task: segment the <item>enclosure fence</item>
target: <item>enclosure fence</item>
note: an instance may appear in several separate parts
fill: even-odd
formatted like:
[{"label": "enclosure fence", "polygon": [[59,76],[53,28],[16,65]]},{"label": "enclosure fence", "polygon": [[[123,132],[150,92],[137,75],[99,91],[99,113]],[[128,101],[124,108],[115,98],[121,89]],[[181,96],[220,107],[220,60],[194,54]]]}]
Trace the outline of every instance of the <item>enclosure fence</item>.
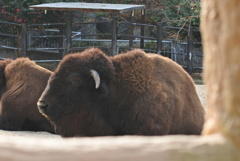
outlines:
[{"label": "enclosure fence", "polygon": [[[192,73],[195,68],[202,69],[202,59],[201,42],[194,42],[193,33],[198,31],[194,31],[191,26],[187,29],[179,27],[171,27],[166,25],[166,23],[161,23],[154,25],[126,22],[118,22],[115,20],[106,21],[84,22],[74,23],[74,27],[84,28],[83,26],[102,24],[108,24],[111,29],[106,32],[99,32],[97,31],[88,33],[73,29],[72,33],[67,32],[66,29],[65,23],[54,23],[32,24],[24,23],[20,24],[0,21],[0,48],[15,50],[18,54],[18,57],[27,57],[29,51],[43,51],[51,53],[59,53],[63,58],[63,56],[72,52],[78,52],[90,47],[98,47],[105,51],[109,55],[115,55],[128,50],[138,48],[142,49],[148,53],[156,53],[170,58],[186,68],[189,73]],[[181,40],[174,38],[166,38],[169,32],[169,31],[174,32],[178,35],[182,32],[187,32],[187,39]],[[128,24],[129,28],[128,33],[119,33],[119,26]],[[154,35],[148,35],[144,32],[148,28]],[[35,60],[44,62],[55,61],[61,61],[59,60]],[[5,32],[4,27],[12,30],[8,33]],[[136,28],[140,28],[139,33],[138,34],[134,33]],[[71,37],[71,39],[67,41],[67,37]]]}]

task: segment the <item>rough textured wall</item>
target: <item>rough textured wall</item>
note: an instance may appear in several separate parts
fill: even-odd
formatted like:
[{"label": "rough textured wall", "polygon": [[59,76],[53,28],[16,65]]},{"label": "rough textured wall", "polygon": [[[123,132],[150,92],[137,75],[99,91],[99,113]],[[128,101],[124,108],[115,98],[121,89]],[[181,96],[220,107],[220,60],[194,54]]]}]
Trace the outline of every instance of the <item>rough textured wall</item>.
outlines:
[{"label": "rough textured wall", "polygon": [[240,32],[239,28],[240,24],[239,18],[240,18],[240,0],[202,0],[202,22],[201,27],[203,39],[205,57],[204,62],[205,70],[204,75],[207,93],[207,106],[208,110],[203,134],[212,134],[220,132],[229,138],[240,147]]}]

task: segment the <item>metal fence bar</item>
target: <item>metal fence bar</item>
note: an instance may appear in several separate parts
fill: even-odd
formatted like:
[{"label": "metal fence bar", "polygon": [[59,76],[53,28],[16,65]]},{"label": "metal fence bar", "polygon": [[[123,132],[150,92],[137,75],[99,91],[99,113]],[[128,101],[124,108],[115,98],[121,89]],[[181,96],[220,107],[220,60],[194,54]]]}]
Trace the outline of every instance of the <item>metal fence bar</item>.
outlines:
[{"label": "metal fence bar", "polygon": [[187,29],[179,27],[175,27],[165,26],[166,29],[170,29],[179,30],[187,30]]},{"label": "metal fence bar", "polygon": [[8,22],[4,21],[0,21],[1,24],[6,24],[10,25],[21,26],[21,24]]},{"label": "metal fence bar", "polygon": [[0,45],[1,48],[9,49],[18,50],[20,48],[7,46],[3,45]]},{"label": "metal fence bar", "polygon": [[[84,47],[75,47],[71,48],[71,51],[82,50],[87,48],[91,46],[86,46]],[[99,46],[95,46],[93,47],[100,48],[107,48],[105,47]]]},{"label": "metal fence bar", "polygon": [[42,63],[55,62],[60,62],[62,60],[33,60],[33,61],[38,63]]},{"label": "metal fence bar", "polygon": [[95,22],[92,21],[90,22],[75,22],[72,24],[90,24],[103,23],[108,23],[112,21],[93,21]]},{"label": "metal fence bar", "polygon": [[144,36],[138,36],[125,34],[118,34],[118,36],[126,37],[135,38],[141,38],[145,39],[156,40],[156,38]]},{"label": "metal fence bar", "polygon": [[41,50],[63,50],[63,48],[62,47],[58,48],[41,48],[35,47],[31,47],[27,49],[28,51]]},{"label": "metal fence bar", "polygon": [[45,36],[31,36],[31,38],[62,38],[66,36],[63,35],[49,35]]},{"label": "metal fence bar", "polygon": [[44,23],[42,24],[28,24],[29,27],[40,26],[60,26],[58,25],[62,26],[66,24],[64,23]]},{"label": "metal fence bar", "polygon": [[157,25],[153,25],[141,23],[137,23],[125,22],[121,22],[121,24],[130,24],[134,26],[142,26],[151,27],[155,27]]},{"label": "metal fence bar", "polygon": [[81,37],[90,36],[111,36],[111,34],[107,33],[103,33],[105,34],[81,34]]},{"label": "metal fence bar", "polygon": [[13,37],[17,38],[19,36],[17,35],[8,34],[0,33],[0,36],[4,36]]}]

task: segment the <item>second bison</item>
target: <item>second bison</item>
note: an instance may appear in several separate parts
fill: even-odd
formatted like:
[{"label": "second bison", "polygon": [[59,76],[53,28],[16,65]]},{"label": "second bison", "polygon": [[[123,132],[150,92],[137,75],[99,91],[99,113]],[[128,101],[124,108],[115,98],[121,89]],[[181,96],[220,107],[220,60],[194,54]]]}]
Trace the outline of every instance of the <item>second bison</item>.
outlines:
[{"label": "second bison", "polygon": [[136,49],[113,57],[106,56],[100,49],[94,48],[85,50],[81,53],[67,55],[60,63],[58,67],[51,76],[47,86],[38,102],[38,107],[41,113],[45,115],[54,125],[57,133],[65,137],[80,136],[126,135],[155,135],[178,134],[201,134],[204,118],[204,110],[197,95],[194,84],[190,76],[177,64],[173,61],[169,59],[156,54],[146,54],[144,51]]},{"label": "second bison", "polygon": [[37,108],[37,102],[47,84],[47,82],[52,72],[38,65],[34,62],[26,58],[19,58],[15,60],[8,59],[0,61],[0,129],[7,130],[13,130],[44,131],[54,133],[54,128],[47,119],[40,114]]}]

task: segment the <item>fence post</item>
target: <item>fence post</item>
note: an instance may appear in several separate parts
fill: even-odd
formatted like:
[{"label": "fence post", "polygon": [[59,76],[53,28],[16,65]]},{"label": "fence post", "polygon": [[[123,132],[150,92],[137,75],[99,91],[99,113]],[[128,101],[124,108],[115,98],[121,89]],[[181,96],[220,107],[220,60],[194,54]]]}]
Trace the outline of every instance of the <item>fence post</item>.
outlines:
[{"label": "fence post", "polygon": [[133,48],[133,42],[134,30],[133,19],[134,15],[134,11],[132,11],[131,14],[131,18],[130,22],[131,26],[130,27],[130,31],[129,44],[129,48]]},{"label": "fence post", "polygon": [[64,56],[70,52],[72,45],[72,41],[71,37],[72,31],[72,13],[71,11],[67,11],[66,14],[66,18],[65,16],[66,22],[66,40],[64,48],[64,51],[62,56]]},{"label": "fence post", "polygon": [[193,31],[192,27],[189,28],[188,39],[187,58],[186,57],[187,63],[187,71],[191,76],[193,72],[193,64],[192,60],[193,56]]},{"label": "fence post", "polygon": [[[64,37],[65,33],[64,35],[65,30],[64,32],[64,26],[61,25],[59,28],[59,35],[62,35],[62,38],[60,38],[56,41],[58,41],[58,46],[59,48],[63,48],[64,46]],[[59,56],[60,54],[63,58],[64,54],[64,49],[59,49]]]},{"label": "fence post", "polygon": [[[140,48],[144,49],[144,44],[145,46],[144,42],[144,38],[143,38],[145,34],[144,28],[145,29],[144,25],[142,25],[141,28],[141,33],[140,44]],[[145,22],[145,9],[143,9],[141,15],[141,23],[144,24]]]},{"label": "fence post", "polygon": [[20,40],[19,45],[18,43],[18,48],[21,49],[21,56],[23,57],[27,57],[27,31],[28,33],[27,25],[28,27],[27,23],[22,23],[21,27]]},{"label": "fence post", "polygon": [[117,24],[116,20],[112,20],[111,23],[111,37],[112,41],[111,48],[112,52],[109,54],[113,56],[113,55],[117,55]]},{"label": "fence post", "polygon": [[158,54],[162,54],[162,48],[163,34],[163,24],[161,23],[157,25],[157,52]]}]

